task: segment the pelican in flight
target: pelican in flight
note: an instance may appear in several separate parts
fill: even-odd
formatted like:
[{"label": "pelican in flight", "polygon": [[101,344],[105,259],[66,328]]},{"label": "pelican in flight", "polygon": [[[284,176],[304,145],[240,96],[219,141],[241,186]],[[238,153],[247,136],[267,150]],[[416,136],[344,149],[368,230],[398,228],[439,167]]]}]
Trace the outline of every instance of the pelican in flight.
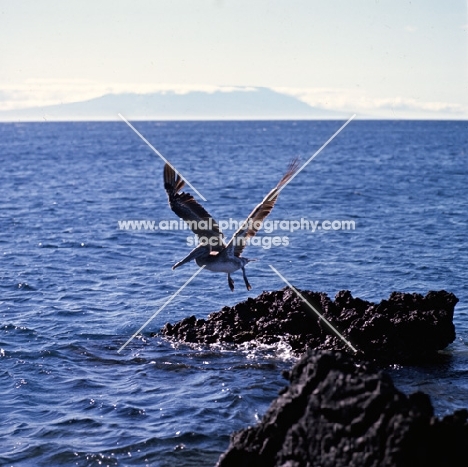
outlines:
[{"label": "pelican in flight", "polygon": [[299,163],[298,159],[294,159],[289,165],[287,171],[280,181],[253,210],[247,218],[241,225],[227,244],[223,240],[224,236],[215,220],[189,193],[181,192],[185,182],[172,166],[166,163],[164,169],[164,186],[168,196],[169,205],[174,213],[185,221],[198,238],[198,245],[183,259],[175,264],[172,269],[177,268],[194,259],[198,266],[203,267],[211,271],[227,273],[229,288],[234,291],[234,282],[230,274],[241,269],[247,290],[251,289],[245,271],[245,266],[251,261],[256,261],[241,256],[246,244],[247,239],[254,236],[261,226],[263,221],[271,211],[278,197],[280,189],[286,184],[297,171]]}]

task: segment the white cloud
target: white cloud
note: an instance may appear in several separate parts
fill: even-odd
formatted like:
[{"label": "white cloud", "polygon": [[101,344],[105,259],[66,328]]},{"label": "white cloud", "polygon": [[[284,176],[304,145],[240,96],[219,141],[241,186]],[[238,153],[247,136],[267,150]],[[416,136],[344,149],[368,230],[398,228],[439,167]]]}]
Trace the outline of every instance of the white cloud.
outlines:
[{"label": "white cloud", "polygon": [[[293,88],[279,87],[273,89],[279,92],[294,96],[311,106],[331,110],[335,110],[356,113],[358,114],[363,113],[372,116],[387,116],[397,111],[402,112],[409,116],[409,114],[433,114],[427,116],[435,116],[440,113],[451,114],[455,117],[468,116],[468,109],[461,105],[448,102],[434,101],[422,101],[418,99],[399,96],[389,97],[371,97],[361,90],[351,89],[321,88]],[[405,117],[400,114],[399,117]]]},{"label": "white cloud", "polygon": [[245,91],[246,92],[256,90],[252,87],[221,86],[189,84],[191,85],[179,84],[127,83],[102,84],[89,80],[28,80],[23,83],[0,85],[0,110],[7,110],[18,109],[84,101],[112,93],[136,93],[141,94],[159,92],[163,93],[172,92],[181,95],[196,91],[209,93],[220,92]]},{"label": "white cloud", "polygon": [[[32,107],[42,107],[55,104],[77,102],[87,100],[111,93],[137,93],[141,94],[154,92],[184,94],[195,91],[207,93],[241,91],[254,91],[256,87],[234,86],[222,86],[191,84],[118,83],[103,84],[89,80],[80,80],[29,80],[17,85],[0,85],[0,110],[18,109]],[[293,96],[313,107],[349,113],[356,113],[360,116],[365,116],[387,118],[403,118],[417,116],[432,118],[443,117],[468,118],[468,110],[465,106],[454,103],[438,101],[422,101],[418,99],[399,96],[370,97],[362,89],[344,88],[307,88],[273,87],[274,91]]]},{"label": "white cloud", "polygon": [[0,110],[6,110],[49,105],[79,101],[88,99],[99,96],[106,92],[105,88],[91,81],[83,80],[28,80],[20,84],[5,84],[0,86],[2,93],[0,101]]}]

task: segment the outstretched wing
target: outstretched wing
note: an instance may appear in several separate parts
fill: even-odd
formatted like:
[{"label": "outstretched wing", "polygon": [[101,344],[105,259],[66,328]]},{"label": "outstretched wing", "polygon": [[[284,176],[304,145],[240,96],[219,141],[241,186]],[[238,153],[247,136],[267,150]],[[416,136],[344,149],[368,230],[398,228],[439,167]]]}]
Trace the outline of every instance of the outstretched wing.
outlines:
[{"label": "outstretched wing", "polygon": [[240,256],[246,245],[246,240],[255,235],[262,225],[263,221],[269,214],[272,210],[281,189],[291,178],[296,172],[299,167],[299,159],[297,157],[291,161],[285,174],[275,188],[272,189],[265,197],[261,203],[256,206],[247,218],[235,233],[226,247],[234,247],[234,256]]},{"label": "outstretched wing", "polygon": [[188,224],[190,228],[198,237],[201,243],[208,242],[213,251],[221,251],[225,246],[223,239],[223,235],[217,223],[207,211],[188,193],[180,192],[186,183],[176,171],[167,162],[164,167],[164,186],[168,196],[169,204],[174,213]]}]

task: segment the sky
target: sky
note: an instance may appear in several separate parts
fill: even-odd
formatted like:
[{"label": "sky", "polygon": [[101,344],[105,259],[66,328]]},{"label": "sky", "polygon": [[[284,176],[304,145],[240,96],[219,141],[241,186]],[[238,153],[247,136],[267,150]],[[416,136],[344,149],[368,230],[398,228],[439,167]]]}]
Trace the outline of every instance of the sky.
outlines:
[{"label": "sky", "polygon": [[459,0],[247,0],[67,0],[0,0],[0,110],[14,109],[78,101],[110,93],[172,91],[184,93],[194,90],[207,91],[241,89],[248,87],[265,87],[294,96],[316,107],[385,118],[468,118],[468,25],[467,2]]}]

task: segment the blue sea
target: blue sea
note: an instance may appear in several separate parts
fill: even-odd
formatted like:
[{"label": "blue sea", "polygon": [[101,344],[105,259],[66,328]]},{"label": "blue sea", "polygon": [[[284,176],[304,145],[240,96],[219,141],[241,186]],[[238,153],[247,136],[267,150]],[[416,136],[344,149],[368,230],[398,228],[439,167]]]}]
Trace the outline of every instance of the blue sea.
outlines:
[{"label": "blue sea", "polygon": [[[430,395],[438,417],[468,406],[468,130],[468,121],[353,121],[284,188],[268,220],[287,221],[304,219],[317,222],[354,221],[355,229],[300,229],[293,232],[278,228],[270,233],[259,231],[258,238],[287,237],[287,246],[250,245],[243,254],[257,260],[246,267],[252,290],[247,292],[240,273],[234,273],[235,291],[230,292],[225,275],[202,271],[119,353],[119,349],[198,270],[194,262],[172,271],[171,266],[190,252],[188,230],[123,230],[118,221],[139,220],[168,221],[177,219],[168,206],[162,175],[164,162],[124,122],[0,123],[0,290],[0,407],[1,413],[0,466],[213,466],[228,445],[230,433],[258,422],[285,382],[280,373],[295,362],[286,346],[234,349],[196,348],[171,343],[154,334],[167,322],[175,322],[190,315],[205,319],[211,312],[286,285],[270,268],[270,264],[299,289],[327,292],[331,297],[346,288],[355,296],[374,302],[387,298],[392,291],[417,292],[446,289],[460,298],[455,311],[456,341],[444,350],[443,363],[418,366],[396,366],[389,369],[397,387],[408,393],[421,390]],[[135,128],[187,178],[205,200],[188,188],[215,219],[243,219],[280,179],[290,160],[298,155],[304,163],[342,126],[342,121],[215,121],[209,122],[133,122]],[[235,228],[224,231],[229,239]]]}]

